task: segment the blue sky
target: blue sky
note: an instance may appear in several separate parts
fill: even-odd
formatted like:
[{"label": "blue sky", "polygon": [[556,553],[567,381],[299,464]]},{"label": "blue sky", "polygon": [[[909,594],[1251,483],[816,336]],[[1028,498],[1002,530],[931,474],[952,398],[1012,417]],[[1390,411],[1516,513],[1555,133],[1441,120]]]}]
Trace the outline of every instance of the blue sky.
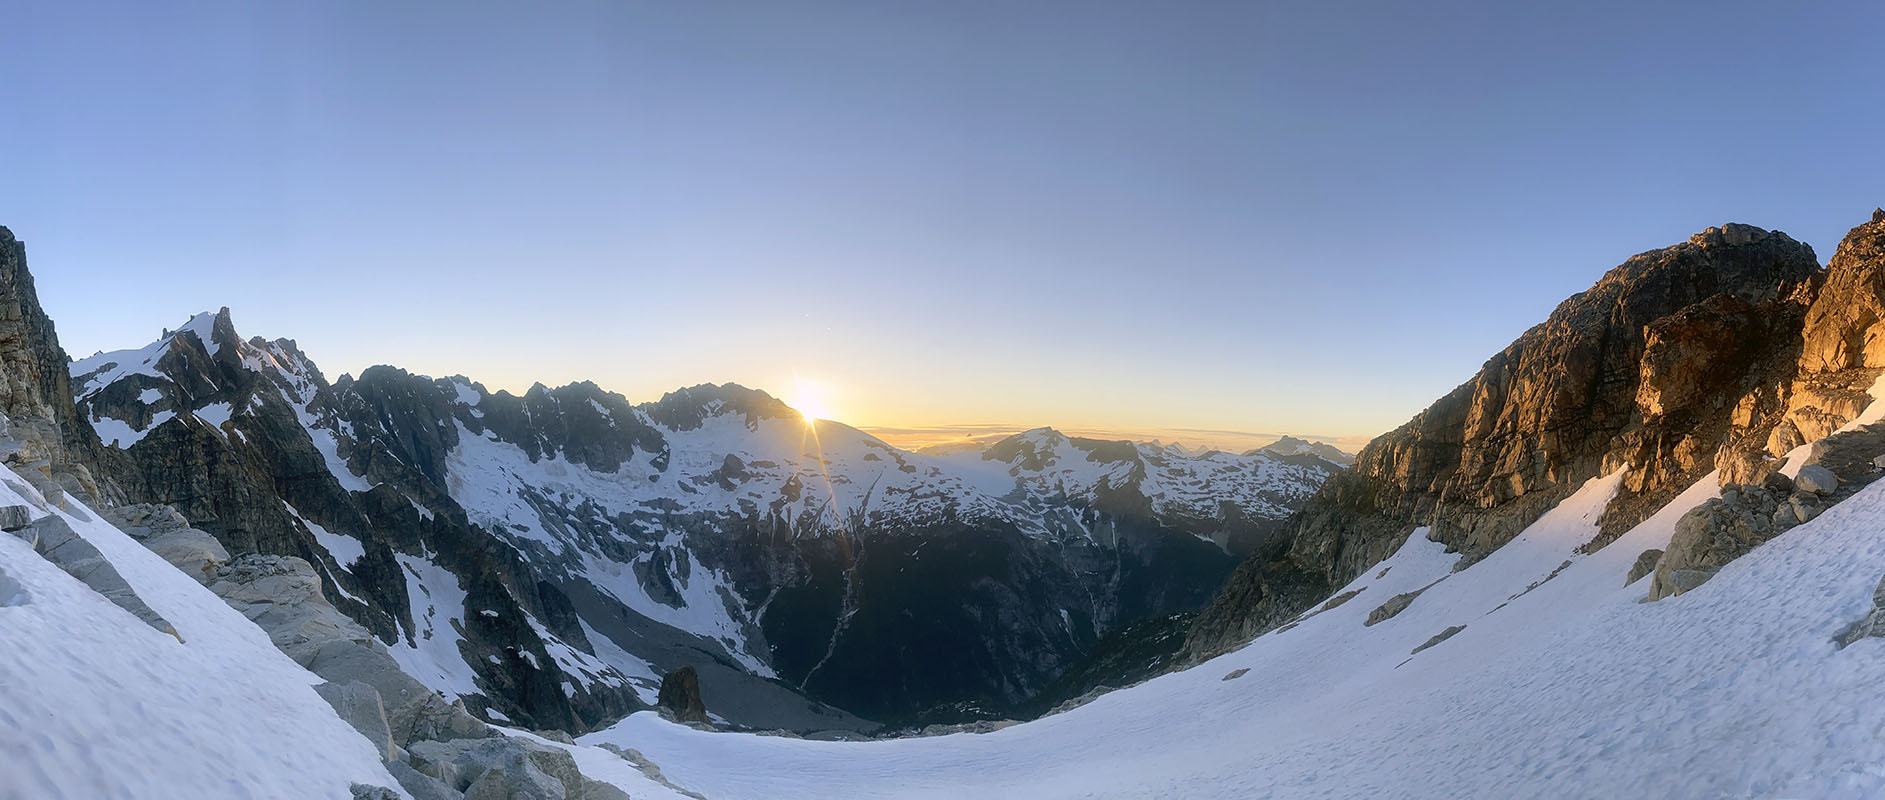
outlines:
[{"label": "blue sky", "polygon": [[30,1],[9,9],[10,43],[0,52],[7,175],[0,220],[26,241],[42,298],[74,355],[142,344],[195,311],[230,305],[244,334],[295,337],[332,376],[380,362],[512,388],[589,378],[639,400],[688,383],[734,380],[789,395],[810,384],[839,420],[878,426],[1043,425],[1089,430],[1282,432],[1359,439],[1395,426],[1474,372],[1484,359],[1625,257],[1729,220],[1784,229],[1829,258],[1840,235],[1885,201],[1879,46],[1885,13],[1874,3],[1022,3],[62,3]]}]

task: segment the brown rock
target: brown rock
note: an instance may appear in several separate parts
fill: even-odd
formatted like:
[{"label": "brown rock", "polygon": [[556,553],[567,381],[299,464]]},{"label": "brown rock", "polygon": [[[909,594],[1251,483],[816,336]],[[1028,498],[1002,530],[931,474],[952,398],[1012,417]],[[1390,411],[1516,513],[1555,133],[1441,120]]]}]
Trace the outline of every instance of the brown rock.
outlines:
[{"label": "brown rock", "polygon": [[668,672],[664,677],[658,691],[657,706],[662,713],[680,722],[711,724],[701,696],[698,674],[692,665],[684,665]]}]

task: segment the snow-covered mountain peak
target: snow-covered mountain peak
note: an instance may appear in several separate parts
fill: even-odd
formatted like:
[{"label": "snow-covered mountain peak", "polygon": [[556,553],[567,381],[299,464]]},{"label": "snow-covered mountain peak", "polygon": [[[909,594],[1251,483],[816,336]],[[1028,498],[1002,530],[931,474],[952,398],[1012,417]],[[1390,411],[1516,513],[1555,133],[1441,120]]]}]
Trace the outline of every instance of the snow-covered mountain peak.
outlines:
[{"label": "snow-covered mountain peak", "polygon": [[1278,456],[1299,456],[1308,455],[1320,458],[1345,466],[1353,463],[1354,456],[1326,443],[1302,439],[1291,436],[1284,435],[1275,442],[1249,452],[1256,453],[1266,453]]},{"label": "snow-covered mountain peak", "polygon": [[666,393],[660,400],[644,407],[651,419],[672,430],[693,430],[707,418],[728,414],[738,414],[745,417],[750,426],[763,419],[800,419],[803,415],[763,390],[751,389],[731,382],[723,384],[704,383]]}]

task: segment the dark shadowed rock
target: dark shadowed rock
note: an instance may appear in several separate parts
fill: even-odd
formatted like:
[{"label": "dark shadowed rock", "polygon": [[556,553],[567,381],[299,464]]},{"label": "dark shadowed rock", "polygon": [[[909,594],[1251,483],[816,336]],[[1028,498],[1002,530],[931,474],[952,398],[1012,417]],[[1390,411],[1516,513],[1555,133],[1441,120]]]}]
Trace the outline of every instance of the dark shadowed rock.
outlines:
[{"label": "dark shadowed rock", "polygon": [[711,723],[701,696],[698,674],[692,665],[684,665],[668,672],[664,677],[659,688],[657,704],[662,713],[677,721],[707,724]]}]

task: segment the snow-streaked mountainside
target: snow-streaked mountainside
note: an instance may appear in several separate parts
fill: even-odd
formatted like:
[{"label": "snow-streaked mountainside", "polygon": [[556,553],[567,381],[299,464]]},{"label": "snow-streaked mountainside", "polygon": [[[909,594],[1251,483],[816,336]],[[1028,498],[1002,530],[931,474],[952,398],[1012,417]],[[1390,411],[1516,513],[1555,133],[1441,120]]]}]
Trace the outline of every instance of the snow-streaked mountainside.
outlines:
[{"label": "snow-streaked mountainside", "polygon": [[[1339,465],[1311,451],[1189,454],[1181,447],[1072,438],[1044,428],[1009,437],[981,451],[931,456],[903,451],[839,422],[806,420],[769,394],[733,385],[691,387],[639,406],[590,384],[496,394],[465,378],[431,379],[381,367],[330,384],[291,340],[241,339],[226,311],[199,315],[147,346],[74,360],[70,369],[77,408],[109,448],[127,458],[135,496],[174,505],[235,550],[300,555],[319,565],[333,601],[380,634],[413,674],[444,693],[544,727],[574,717],[578,730],[652,700],[658,673],[694,663],[726,719],[759,727],[868,728],[839,709],[787,699],[798,693],[874,719],[951,719],[951,708],[997,709],[1029,699],[1106,633],[1138,619],[1204,605],[1239,556],[1258,548]],[[493,579],[516,611],[488,627],[461,608],[471,583]],[[555,675],[534,677],[568,698],[530,687],[533,669],[517,653],[555,662]],[[465,549],[484,551],[483,563],[465,563]],[[545,718],[533,706],[570,704]],[[178,474],[199,461],[207,476]]]}]

